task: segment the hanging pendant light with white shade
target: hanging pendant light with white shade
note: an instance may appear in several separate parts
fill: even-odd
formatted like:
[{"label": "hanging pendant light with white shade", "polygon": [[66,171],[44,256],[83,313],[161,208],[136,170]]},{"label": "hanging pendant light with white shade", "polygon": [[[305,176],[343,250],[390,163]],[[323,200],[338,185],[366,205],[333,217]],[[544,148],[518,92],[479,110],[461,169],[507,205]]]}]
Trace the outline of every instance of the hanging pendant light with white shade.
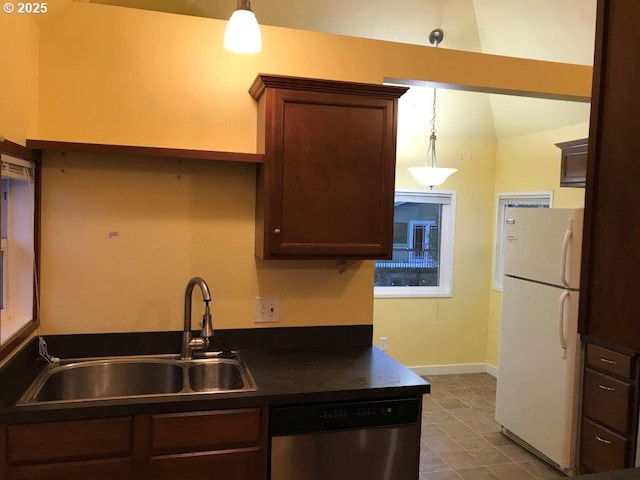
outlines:
[{"label": "hanging pendant light with white shade", "polygon": [[[428,186],[432,189],[435,186],[442,184],[449,176],[458,170],[454,168],[447,168],[437,167],[436,160],[436,131],[435,127],[436,111],[436,95],[437,91],[435,87],[433,90],[433,99],[431,127],[427,152],[425,159],[425,166],[408,168],[409,171],[420,184]],[[432,31],[429,37],[430,43],[437,47],[443,38],[443,32],[440,28]]]},{"label": "hanging pendant light with white shade", "polygon": [[250,0],[238,0],[237,7],[228,22],[225,30],[224,43],[224,48],[235,53],[252,54],[260,52],[262,46],[260,27],[255,16],[250,6]]}]

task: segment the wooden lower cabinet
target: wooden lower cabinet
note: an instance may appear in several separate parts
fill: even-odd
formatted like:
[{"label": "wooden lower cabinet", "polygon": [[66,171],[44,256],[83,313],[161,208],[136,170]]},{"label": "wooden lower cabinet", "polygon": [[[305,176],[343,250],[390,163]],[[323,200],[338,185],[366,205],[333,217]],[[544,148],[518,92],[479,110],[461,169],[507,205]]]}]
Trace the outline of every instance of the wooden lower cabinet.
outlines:
[{"label": "wooden lower cabinet", "polygon": [[267,474],[266,453],[266,423],[261,409],[241,409],[210,412],[152,415],[151,420],[151,441],[150,478],[156,480],[165,480],[182,479],[186,473],[211,480],[236,480],[265,479]]},{"label": "wooden lower cabinet", "polygon": [[266,478],[266,466],[262,465],[260,449],[250,449],[236,450],[217,452],[203,452],[187,454],[170,455],[152,458],[150,464],[150,478],[154,480],[166,480],[183,479],[185,474],[197,476],[193,478],[203,478],[213,480],[240,480]]},{"label": "wooden lower cabinet", "polygon": [[627,468],[633,466],[635,458],[637,423],[638,374],[636,355],[627,354],[592,343],[586,343],[585,362],[582,393],[582,417],[580,438],[579,473],[601,472]]},{"label": "wooden lower cabinet", "polygon": [[629,440],[626,438],[611,431],[600,425],[586,419],[582,421],[581,436],[581,461],[583,470],[585,466],[589,471],[596,472],[612,471],[622,469],[628,466],[629,450]]},{"label": "wooden lower cabinet", "polygon": [[0,426],[0,480],[86,480],[144,480],[181,480],[190,475],[213,480],[267,480],[267,445],[266,410],[259,408],[156,415],[139,415],[127,417]]},{"label": "wooden lower cabinet", "polygon": [[106,460],[79,462],[68,462],[56,464],[50,464],[18,466],[8,468],[7,480],[84,480],[88,479],[95,480],[132,480],[136,479],[132,469],[131,461],[128,459],[104,459]]}]

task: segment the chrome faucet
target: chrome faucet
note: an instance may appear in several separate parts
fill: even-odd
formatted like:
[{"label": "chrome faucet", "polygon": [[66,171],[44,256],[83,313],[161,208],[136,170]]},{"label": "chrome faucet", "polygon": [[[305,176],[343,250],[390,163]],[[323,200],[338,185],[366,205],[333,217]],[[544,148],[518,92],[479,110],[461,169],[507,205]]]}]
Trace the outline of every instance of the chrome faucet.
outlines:
[{"label": "chrome faucet", "polygon": [[[180,359],[191,359],[193,350],[205,350],[209,344],[210,338],[214,335],[209,305],[211,298],[207,283],[201,277],[193,277],[188,283],[185,291],[184,318],[183,332]],[[200,288],[205,305],[201,328],[201,336],[192,338],[191,329],[191,315],[192,295],[193,289],[196,284]]]}]

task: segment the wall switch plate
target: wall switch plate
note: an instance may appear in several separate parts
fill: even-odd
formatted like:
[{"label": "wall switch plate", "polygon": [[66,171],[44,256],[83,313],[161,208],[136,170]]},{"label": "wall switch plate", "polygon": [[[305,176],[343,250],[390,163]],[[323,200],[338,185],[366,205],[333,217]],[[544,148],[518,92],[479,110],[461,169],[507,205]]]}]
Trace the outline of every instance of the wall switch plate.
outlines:
[{"label": "wall switch plate", "polygon": [[254,323],[279,322],[280,303],[280,299],[276,297],[256,297],[255,301],[254,316]]},{"label": "wall switch plate", "polygon": [[382,351],[386,351],[387,349],[387,337],[379,337],[379,347]]}]

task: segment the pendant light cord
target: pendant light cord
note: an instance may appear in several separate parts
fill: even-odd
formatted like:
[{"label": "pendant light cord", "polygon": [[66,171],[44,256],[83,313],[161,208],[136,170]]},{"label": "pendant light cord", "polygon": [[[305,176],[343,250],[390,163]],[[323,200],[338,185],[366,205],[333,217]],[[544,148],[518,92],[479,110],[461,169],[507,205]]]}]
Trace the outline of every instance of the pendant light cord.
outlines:
[{"label": "pendant light cord", "polygon": [[[432,118],[430,123],[431,127],[427,157],[431,156],[431,167],[436,169],[436,148],[435,144],[437,139],[435,126],[436,116],[436,102],[437,90],[434,86],[433,93]],[[429,41],[436,49],[443,39],[444,35],[443,31],[440,29],[436,29],[429,34]]]},{"label": "pendant light cord", "polygon": [[429,144],[428,148],[427,157],[431,156],[431,167],[436,168],[436,152],[435,143],[437,138],[436,135],[435,123],[436,119],[436,93],[437,89],[435,87],[433,90],[433,96],[432,117],[430,122],[431,128],[429,139]]}]

